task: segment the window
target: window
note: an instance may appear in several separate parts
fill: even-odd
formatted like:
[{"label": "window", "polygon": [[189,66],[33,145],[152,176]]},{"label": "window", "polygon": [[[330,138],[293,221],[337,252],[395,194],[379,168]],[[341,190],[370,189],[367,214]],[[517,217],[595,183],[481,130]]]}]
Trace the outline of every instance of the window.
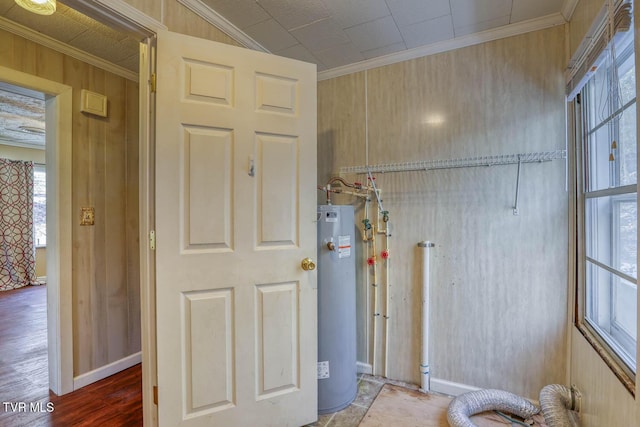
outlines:
[{"label": "window", "polygon": [[34,242],[37,248],[46,246],[46,170],[44,165],[34,165],[34,189],[33,196],[34,200],[33,207],[34,235]]},{"label": "window", "polygon": [[633,30],[614,38],[615,61],[611,52],[605,51],[596,65],[596,70],[590,77],[580,93],[577,122],[581,138],[579,150],[581,165],[579,215],[583,226],[579,233],[581,279],[578,288],[580,292],[578,326],[591,335],[617,366],[631,379],[636,374],[637,330],[637,151],[635,73]]}]

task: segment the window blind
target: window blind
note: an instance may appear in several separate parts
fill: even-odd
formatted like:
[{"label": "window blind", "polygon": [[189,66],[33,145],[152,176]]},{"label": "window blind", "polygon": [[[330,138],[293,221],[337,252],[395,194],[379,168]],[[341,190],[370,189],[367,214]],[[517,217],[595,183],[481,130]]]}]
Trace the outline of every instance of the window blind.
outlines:
[{"label": "window blind", "polygon": [[[589,78],[596,70],[598,66],[605,57],[607,49],[612,41],[631,28],[632,22],[632,8],[628,0],[612,0],[613,13],[609,13],[609,3],[606,2],[575,53],[569,62],[567,70],[568,79],[566,93],[569,101],[573,99],[581,90]],[[611,29],[611,23],[613,23],[613,35]]]}]

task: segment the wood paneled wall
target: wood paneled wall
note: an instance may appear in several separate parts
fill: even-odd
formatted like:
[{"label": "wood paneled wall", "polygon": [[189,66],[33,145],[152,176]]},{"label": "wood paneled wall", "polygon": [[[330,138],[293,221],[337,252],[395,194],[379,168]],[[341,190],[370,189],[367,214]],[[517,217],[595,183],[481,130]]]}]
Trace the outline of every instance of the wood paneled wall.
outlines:
[{"label": "wood paneled wall", "polygon": [[570,54],[572,54],[576,51],[597,15],[608,0],[579,0],[570,21],[569,30],[569,46]]},{"label": "wood paneled wall", "polygon": [[127,3],[145,14],[150,17],[158,21],[158,22],[162,22],[163,12],[163,5],[167,2],[173,2],[177,0],[123,0]]},{"label": "wood paneled wall", "polygon": [[571,347],[572,356],[571,368],[572,374],[571,382],[576,385],[582,394],[581,411],[581,425],[585,427],[608,426],[639,426],[638,403],[617,378],[612,374],[610,369],[576,328],[572,328]]},{"label": "wood paneled wall", "polygon": [[236,46],[240,46],[240,44],[226,34],[203,19],[181,4],[176,0],[164,0],[164,19],[163,23],[167,26],[169,30],[178,33],[210,40]]},{"label": "wood paneled wall", "polygon": [[[565,381],[567,344],[567,203],[565,161],[523,165],[520,192],[520,215],[513,215],[517,166],[506,166],[376,175],[383,192],[384,208],[389,211],[392,225],[391,252],[388,377],[419,384],[421,279],[418,240],[432,240],[436,245],[431,256],[431,377],[484,388],[500,388],[536,399],[543,385]],[[561,26],[408,61],[318,83],[318,149],[320,185],[342,166],[364,165],[367,151],[370,164],[508,154],[565,149],[564,67],[566,63],[565,28]],[[358,279],[358,359],[372,364],[370,296],[361,274]],[[361,204],[345,197],[334,202]],[[428,123],[431,116],[439,116],[443,122]],[[365,90],[368,101],[365,115]]]},{"label": "wood paneled wall", "polygon": [[[139,253],[138,248],[138,84],[4,31],[0,31],[0,56],[5,66],[73,87],[72,209],[76,220],[73,225],[73,319],[74,341],[74,375],[83,374],[140,351]],[[103,118],[80,113],[80,89],[86,89],[108,96],[109,117]],[[79,226],[80,207],[95,207],[96,219],[94,226]]]},{"label": "wood paneled wall", "polygon": [[206,39],[236,46],[240,46],[240,44],[226,34],[203,19],[184,6],[176,0],[123,0],[127,3],[145,14],[166,25],[169,30],[178,33]]}]

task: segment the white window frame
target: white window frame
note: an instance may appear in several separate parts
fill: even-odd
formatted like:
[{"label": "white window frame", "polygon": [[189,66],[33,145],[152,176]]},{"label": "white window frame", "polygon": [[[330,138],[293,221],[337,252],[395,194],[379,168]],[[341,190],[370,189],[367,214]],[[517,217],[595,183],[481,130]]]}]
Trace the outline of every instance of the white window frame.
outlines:
[{"label": "white window frame", "polygon": [[[615,301],[616,281],[623,279],[635,284],[637,293],[637,279],[619,270],[616,261],[618,256],[615,247],[619,238],[617,228],[617,218],[614,214],[622,202],[638,199],[637,184],[626,185],[609,188],[591,190],[587,188],[588,173],[589,136],[604,126],[610,127],[614,117],[630,108],[636,101],[635,97],[608,117],[587,130],[588,116],[586,109],[586,90],[582,89],[582,100],[578,97],[574,104],[576,129],[575,142],[577,157],[576,178],[578,182],[577,218],[578,254],[577,308],[575,321],[578,328],[632,393],[637,369],[637,346],[632,337],[621,326],[616,324],[616,319],[613,313]],[[610,197],[612,217],[603,221],[602,225],[610,228],[610,266],[588,256],[590,253],[597,257],[596,247],[587,248],[587,200]],[[592,267],[595,271],[598,267],[610,272],[609,299],[601,302],[609,305],[610,332],[603,331],[595,321],[589,320],[587,305],[592,303],[588,294],[597,283],[587,283],[587,269]],[[614,185],[619,184],[618,167],[615,168]],[[595,239],[592,235],[592,245],[596,244]],[[611,339],[610,335],[615,335],[615,339]],[[613,135],[616,140],[618,135]]]}]

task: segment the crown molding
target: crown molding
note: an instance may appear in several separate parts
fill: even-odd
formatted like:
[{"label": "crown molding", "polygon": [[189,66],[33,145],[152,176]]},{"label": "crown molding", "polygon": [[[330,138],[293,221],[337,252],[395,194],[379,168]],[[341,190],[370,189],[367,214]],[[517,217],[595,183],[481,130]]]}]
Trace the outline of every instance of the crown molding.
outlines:
[{"label": "crown molding", "polygon": [[22,25],[9,20],[0,16],[0,28],[49,48],[117,75],[132,81],[138,82],[138,73],[134,72],[76,48],[63,43],[43,34]]},{"label": "crown molding", "polygon": [[176,0],[180,3],[202,18],[222,31],[245,47],[258,51],[261,51],[267,53],[271,53],[270,51],[245,33],[213,9],[198,0]]},{"label": "crown molding", "polygon": [[542,17],[520,22],[481,32],[467,35],[391,54],[319,72],[318,81],[325,80],[370,69],[440,53],[487,42],[565,24],[566,20],[560,12]]},{"label": "crown molding", "polygon": [[579,1],[580,0],[564,0],[562,7],[561,13],[568,23],[571,19]]}]

